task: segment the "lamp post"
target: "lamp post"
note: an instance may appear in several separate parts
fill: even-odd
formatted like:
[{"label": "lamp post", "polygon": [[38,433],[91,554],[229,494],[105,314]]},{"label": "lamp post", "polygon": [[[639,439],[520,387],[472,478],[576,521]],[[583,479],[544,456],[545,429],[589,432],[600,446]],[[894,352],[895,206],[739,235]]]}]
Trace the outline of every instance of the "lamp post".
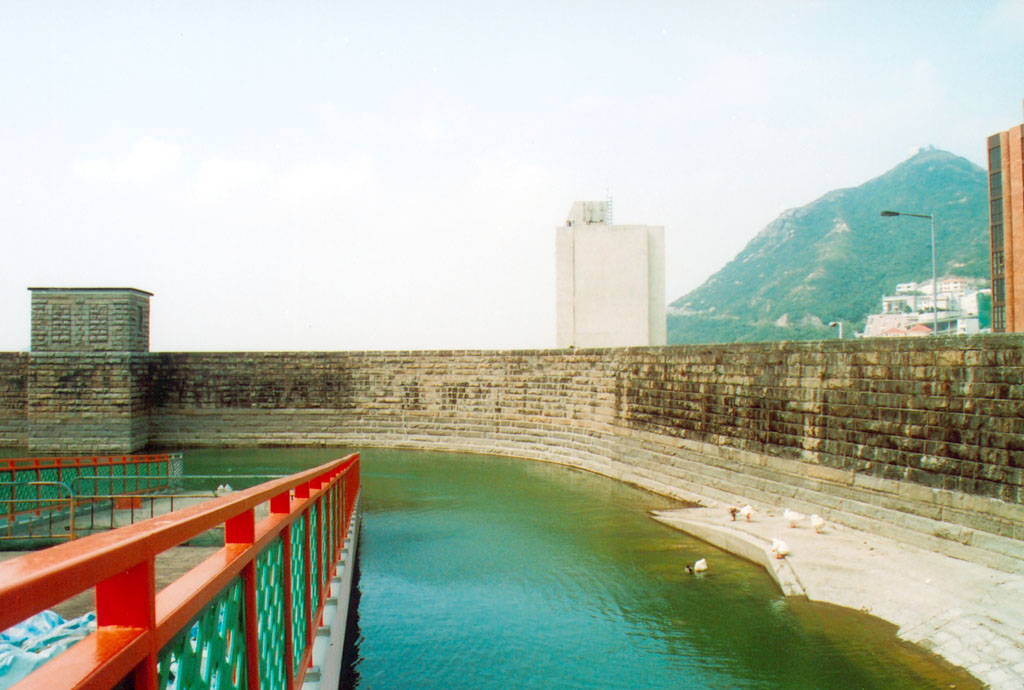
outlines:
[{"label": "lamp post", "polygon": [[938,335],[937,314],[938,309],[937,300],[936,252],[935,249],[935,228],[933,215],[929,214],[921,214],[884,210],[879,214],[883,217],[907,216],[918,218],[924,218],[929,219],[931,227],[931,243],[933,278],[932,285],[933,307],[933,335]]},{"label": "lamp post", "polygon": [[833,321],[828,324],[828,326],[833,328],[838,327],[838,339],[843,340],[843,326],[842,321]]}]

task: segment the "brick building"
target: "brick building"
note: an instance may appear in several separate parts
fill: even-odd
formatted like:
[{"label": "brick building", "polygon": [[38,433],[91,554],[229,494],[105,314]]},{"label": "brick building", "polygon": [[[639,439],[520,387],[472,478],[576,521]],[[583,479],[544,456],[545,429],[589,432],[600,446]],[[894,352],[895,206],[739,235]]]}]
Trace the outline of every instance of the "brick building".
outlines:
[{"label": "brick building", "polygon": [[1019,125],[988,137],[992,289],[992,332],[1024,332],[1024,140],[1024,125]]}]

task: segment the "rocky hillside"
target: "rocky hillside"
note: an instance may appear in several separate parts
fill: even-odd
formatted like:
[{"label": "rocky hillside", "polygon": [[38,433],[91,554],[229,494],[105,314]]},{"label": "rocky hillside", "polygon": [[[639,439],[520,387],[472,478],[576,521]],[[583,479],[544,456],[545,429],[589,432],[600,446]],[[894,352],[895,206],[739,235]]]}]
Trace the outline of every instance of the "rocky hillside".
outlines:
[{"label": "rocky hillside", "polygon": [[882,293],[892,293],[897,282],[929,280],[932,272],[930,231],[927,219],[880,217],[880,211],[888,209],[935,215],[938,276],[950,274],[989,278],[987,190],[986,172],[966,159],[941,150],[925,149],[886,173],[855,188],[832,191],[804,207],[788,210],[762,230],[731,262],[696,289],[671,303],[668,318],[669,344],[834,338],[835,330],[827,328],[828,321],[844,320],[847,337],[863,326],[866,315],[879,309]]}]

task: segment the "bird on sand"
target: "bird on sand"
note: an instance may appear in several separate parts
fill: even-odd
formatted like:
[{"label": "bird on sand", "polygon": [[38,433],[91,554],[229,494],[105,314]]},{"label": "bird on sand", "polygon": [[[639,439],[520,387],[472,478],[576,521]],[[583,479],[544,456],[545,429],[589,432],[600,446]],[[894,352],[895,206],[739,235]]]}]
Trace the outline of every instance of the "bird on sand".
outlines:
[{"label": "bird on sand", "polygon": [[755,510],[751,505],[748,504],[739,509],[738,514],[743,517],[747,522],[751,521],[751,518]]},{"label": "bird on sand", "polygon": [[824,529],[826,522],[823,518],[816,514],[812,514],[810,517],[810,521],[812,526],[816,533],[822,533]]},{"label": "bird on sand", "polygon": [[772,541],[771,552],[775,557],[777,559],[782,559],[790,553],[789,546],[782,539],[773,538]]},{"label": "bird on sand", "polygon": [[798,522],[802,521],[806,516],[799,512],[787,508],[782,515],[788,521],[791,528],[795,528]]}]

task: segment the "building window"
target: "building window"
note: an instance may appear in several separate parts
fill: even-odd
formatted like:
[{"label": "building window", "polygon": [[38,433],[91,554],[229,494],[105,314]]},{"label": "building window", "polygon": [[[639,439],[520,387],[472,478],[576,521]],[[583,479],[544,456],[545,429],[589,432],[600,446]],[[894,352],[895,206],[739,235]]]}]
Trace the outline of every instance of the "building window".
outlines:
[{"label": "building window", "polygon": [[994,173],[1001,170],[1001,147],[997,146],[989,149],[989,170]]},{"label": "building window", "polygon": [[993,332],[1005,332],[1005,307],[1001,306],[993,306],[992,313],[992,328]]},{"label": "building window", "polygon": [[1002,188],[1001,172],[995,172],[990,177],[990,198],[993,198],[997,196],[1002,196],[1001,192]]},{"label": "building window", "polygon": [[1005,268],[1004,263],[1004,253],[1002,250],[993,252],[992,257],[992,271],[993,277],[999,276],[1003,276]]},{"label": "building window", "polygon": [[991,228],[991,246],[993,251],[998,251],[1003,249],[1004,245],[1004,229],[1002,223],[996,224],[994,223]]},{"label": "building window", "polygon": [[996,199],[992,199],[990,207],[990,216],[992,225],[998,224],[1002,224],[1003,220],[1003,202],[1001,197]]},{"label": "building window", "polygon": [[992,298],[994,303],[1005,303],[1005,282],[1003,278],[998,278],[993,280],[992,287]]}]

